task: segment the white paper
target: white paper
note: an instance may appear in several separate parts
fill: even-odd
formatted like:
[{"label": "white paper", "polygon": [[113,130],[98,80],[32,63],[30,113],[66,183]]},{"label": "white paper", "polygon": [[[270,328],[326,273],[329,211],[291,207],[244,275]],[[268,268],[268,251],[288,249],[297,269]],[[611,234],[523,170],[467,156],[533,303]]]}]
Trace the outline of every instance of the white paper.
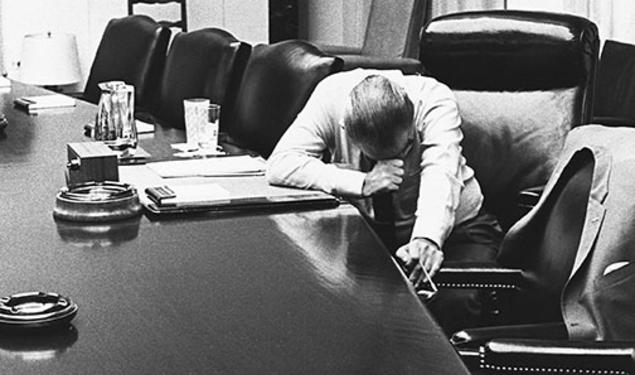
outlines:
[{"label": "white paper", "polygon": [[172,161],[149,163],[147,166],[163,178],[196,177],[216,177],[239,176],[264,175],[265,169],[265,163],[264,159],[247,155],[240,156],[229,156],[201,159]]},{"label": "white paper", "polygon": [[53,108],[71,107],[76,105],[76,100],[70,97],[64,95],[58,94],[46,94],[48,95],[31,96],[27,96],[19,98],[18,100],[23,100],[27,106],[29,110],[33,110]]},{"label": "white paper", "polygon": [[230,203],[230,193],[228,191],[217,184],[209,183],[203,184],[179,185],[165,185],[175,192],[176,197],[174,198],[163,199],[161,205],[174,205],[178,207],[189,206],[208,205],[213,204],[226,203]]}]

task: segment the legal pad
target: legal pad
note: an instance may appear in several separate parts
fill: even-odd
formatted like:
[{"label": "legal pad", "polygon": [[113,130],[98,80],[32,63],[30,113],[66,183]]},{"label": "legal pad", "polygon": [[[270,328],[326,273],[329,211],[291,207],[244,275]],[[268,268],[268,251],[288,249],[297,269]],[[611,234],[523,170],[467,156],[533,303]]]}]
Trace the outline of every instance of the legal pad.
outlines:
[{"label": "legal pad", "polygon": [[[245,174],[235,173],[226,170],[219,174],[211,174],[211,170],[189,170],[194,161],[211,160],[222,161],[229,158],[220,158],[152,163],[141,165],[119,166],[120,180],[134,185],[139,193],[141,202],[149,212],[157,215],[207,211],[267,210],[278,209],[307,209],[336,207],[339,203],[339,199],[323,192],[275,186],[269,185],[264,174],[264,169],[257,174],[252,167],[257,164],[247,165]],[[185,163],[187,168],[178,169],[178,163]],[[165,169],[163,163],[171,163]]]}]

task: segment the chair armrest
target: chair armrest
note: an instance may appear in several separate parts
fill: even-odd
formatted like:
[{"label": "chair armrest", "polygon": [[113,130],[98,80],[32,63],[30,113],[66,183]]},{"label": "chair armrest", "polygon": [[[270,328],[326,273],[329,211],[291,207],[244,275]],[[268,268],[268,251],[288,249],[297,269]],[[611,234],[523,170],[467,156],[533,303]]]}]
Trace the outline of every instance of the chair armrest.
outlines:
[{"label": "chair armrest", "polygon": [[527,212],[537,204],[544,190],[545,186],[541,185],[542,186],[537,186],[525,189],[519,192],[518,197],[518,205],[520,209]]},{"label": "chair armrest", "polygon": [[543,373],[547,374],[562,373],[603,374],[631,374],[635,369],[635,342],[611,342],[554,340],[508,339],[498,339],[488,342],[480,351],[480,367],[487,370],[513,374],[521,373]]},{"label": "chair armrest", "polygon": [[450,341],[459,351],[463,349],[477,349],[492,340],[501,338],[526,339],[537,339],[564,340],[569,337],[564,322],[555,322],[553,323],[543,323],[516,325],[483,327],[466,329],[455,333],[451,336]]},{"label": "chair armrest", "polygon": [[344,54],[338,55],[343,61],[343,66],[342,70],[346,71],[358,68],[387,69],[397,69],[401,70],[403,74],[417,74],[422,72],[422,64],[418,59],[410,58],[392,58],[364,55],[355,55]]},{"label": "chair armrest", "polygon": [[354,46],[336,45],[332,45],[318,44],[317,47],[324,52],[331,55],[338,55],[345,54],[356,55],[361,54],[361,46]]},{"label": "chair armrest", "polygon": [[504,231],[506,231],[531,210],[538,202],[544,189],[544,185],[524,189],[518,193],[515,199],[514,206],[507,210],[498,213],[497,216],[500,224]]},{"label": "chair armrest", "polygon": [[501,290],[517,289],[521,289],[525,284],[522,270],[488,265],[475,265],[459,263],[455,266],[448,262],[445,267],[441,268],[434,277],[434,281],[439,288],[468,288]]},{"label": "chair armrest", "polygon": [[635,118],[623,117],[616,117],[600,116],[596,116],[598,117],[593,117],[591,123],[593,124],[597,124],[609,126],[622,126],[635,127]]}]

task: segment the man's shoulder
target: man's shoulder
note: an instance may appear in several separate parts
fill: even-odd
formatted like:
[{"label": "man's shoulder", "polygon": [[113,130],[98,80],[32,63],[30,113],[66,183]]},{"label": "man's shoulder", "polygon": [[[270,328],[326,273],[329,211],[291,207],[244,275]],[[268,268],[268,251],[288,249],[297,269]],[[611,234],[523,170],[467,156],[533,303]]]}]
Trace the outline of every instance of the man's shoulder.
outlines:
[{"label": "man's shoulder", "polygon": [[401,83],[411,97],[422,96],[428,98],[431,96],[437,98],[449,98],[454,100],[454,93],[448,86],[432,77],[417,75],[404,75]]}]

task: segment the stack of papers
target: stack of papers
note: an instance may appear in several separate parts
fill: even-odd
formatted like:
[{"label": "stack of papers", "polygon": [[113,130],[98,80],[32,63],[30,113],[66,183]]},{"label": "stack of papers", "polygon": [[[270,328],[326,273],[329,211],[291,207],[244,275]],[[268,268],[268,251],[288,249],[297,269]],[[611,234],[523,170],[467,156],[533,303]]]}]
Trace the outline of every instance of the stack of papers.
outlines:
[{"label": "stack of papers", "polygon": [[161,207],[173,207],[182,208],[186,207],[207,206],[215,204],[230,203],[230,192],[215,183],[205,183],[203,184],[177,185],[166,185],[147,188],[145,191],[148,197],[156,204]]},{"label": "stack of papers", "polygon": [[163,178],[202,177],[221,177],[244,176],[253,176],[264,175],[265,171],[265,162],[263,158],[246,155],[240,156],[228,156],[202,159],[159,162],[151,163],[147,164],[149,168]]},{"label": "stack of papers", "polygon": [[13,103],[20,107],[25,108],[29,111],[33,111],[45,109],[73,107],[76,105],[76,99],[60,94],[46,94],[48,95],[31,96],[27,96],[16,98]]}]

